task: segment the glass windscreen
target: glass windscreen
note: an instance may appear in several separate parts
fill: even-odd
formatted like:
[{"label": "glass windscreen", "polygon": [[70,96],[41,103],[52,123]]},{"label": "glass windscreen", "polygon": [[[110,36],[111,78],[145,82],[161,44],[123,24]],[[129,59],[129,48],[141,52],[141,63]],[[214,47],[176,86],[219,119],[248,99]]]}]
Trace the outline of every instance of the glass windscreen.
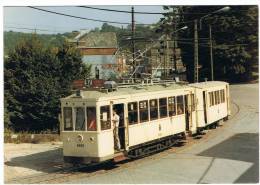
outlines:
[{"label": "glass windscreen", "polygon": [[64,130],[67,131],[72,131],[73,129],[72,113],[72,108],[70,107],[64,107],[63,110],[64,118],[63,122],[64,120]]},{"label": "glass windscreen", "polygon": [[96,107],[88,107],[86,108],[87,116],[87,130],[90,131],[95,131],[97,130],[96,115]]},{"label": "glass windscreen", "polygon": [[84,108],[82,107],[76,107],[75,109],[76,119],[75,126],[75,130],[77,130],[84,131],[85,129],[85,119]]}]

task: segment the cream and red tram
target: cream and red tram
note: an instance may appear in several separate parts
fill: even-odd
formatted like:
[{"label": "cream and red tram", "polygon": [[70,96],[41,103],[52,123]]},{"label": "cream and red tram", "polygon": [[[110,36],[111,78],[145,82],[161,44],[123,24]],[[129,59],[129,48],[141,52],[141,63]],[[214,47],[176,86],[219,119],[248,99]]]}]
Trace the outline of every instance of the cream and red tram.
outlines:
[{"label": "cream and red tram", "polygon": [[[63,153],[65,162],[78,163],[86,163],[106,161],[114,158],[120,154],[130,157],[136,157],[150,153],[171,146],[179,136],[183,136],[188,132],[192,134],[197,132],[201,128],[225,118],[230,114],[228,84],[224,82],[205,82],[187,85],[172,83],[137,85],[120,88],[111,91],[108,89],[96,89],[84,90],[61,99],[61,135],[63,143]],[[114,149],[114,137],[112,123],[112,111],[115,109],[120,118],[119,125],[119,138],[122,150],[119,152]],[[216,113],[219,113],[215,116],[211,116]]]}]

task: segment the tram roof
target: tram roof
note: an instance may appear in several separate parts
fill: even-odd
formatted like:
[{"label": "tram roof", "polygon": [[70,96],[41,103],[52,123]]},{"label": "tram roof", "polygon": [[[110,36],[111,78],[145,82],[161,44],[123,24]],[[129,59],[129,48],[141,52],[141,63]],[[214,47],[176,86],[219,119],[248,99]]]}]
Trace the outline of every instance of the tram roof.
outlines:
[{"label": "tram roof", "polygon": [[219,86],[223,85],[227,85],[228,84],[227,82],[219,81],[206,81],[208,82],[204,82],[194,83],[188,84],[189,86],[199,88],[207,88]]},{"label": "tram roof", "polygon": [[[156,84],[156,85],[131,86],[129,87],[119,88],[115,91],[109,92],[100,91],[99,89],[95,90],[85,90],[81,91],[82,98],[85,99],[93,99],[106,98],[118,96],[130,95],[142,93],[158,92],[162,91],[175,90],[185,89],[192,88],[188,86],[183,84],[169,84],[165,85],[159,84],[161,85]],[[63,99],[76,98],[76,94],[75,93],[71,95]]]}]

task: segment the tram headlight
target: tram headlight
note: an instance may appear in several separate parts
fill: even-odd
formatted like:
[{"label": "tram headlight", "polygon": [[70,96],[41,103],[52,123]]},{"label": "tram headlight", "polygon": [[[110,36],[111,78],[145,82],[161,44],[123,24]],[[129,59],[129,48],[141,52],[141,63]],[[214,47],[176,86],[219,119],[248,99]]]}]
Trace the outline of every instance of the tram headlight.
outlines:
[{"label": "tram headlight", "polygon": [[94,137],[90,137],[90,141],[93,142],[94,142]]},{"label": "tram headlight", "polygon": [[77,139],[80,143],[81,142],[83,141],[83,137],[80,133],[77,137]]}]

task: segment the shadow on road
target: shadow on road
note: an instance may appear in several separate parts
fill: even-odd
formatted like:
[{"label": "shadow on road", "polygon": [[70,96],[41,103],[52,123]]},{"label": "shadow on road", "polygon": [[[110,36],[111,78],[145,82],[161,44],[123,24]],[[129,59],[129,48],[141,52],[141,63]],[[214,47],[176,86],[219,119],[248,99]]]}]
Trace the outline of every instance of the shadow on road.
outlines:
[{"label": "shadow on road", "polygon": [[223,158],[228,159],[248,162],[253,163],[252,167],[250,168],[238,178],[235,182],[236,183],[255,183],[259,182],[259,134],[257,133],[240,133],[242,134],[237,134],[226,140],[218,144],[213,147],[206,150],[199,154],[200,156],[204,156],[216,158]]},{"label": "shadow on road", "polygon": [[5,162],[5,165],[10,166],[27,168],[30,169],[43,172],[53,172],[58,170],[62,168],[63,166],[63,164],[62,149],[60,148],[52,150],[36,153],[32,154],[13,158],[9,161]]}]

